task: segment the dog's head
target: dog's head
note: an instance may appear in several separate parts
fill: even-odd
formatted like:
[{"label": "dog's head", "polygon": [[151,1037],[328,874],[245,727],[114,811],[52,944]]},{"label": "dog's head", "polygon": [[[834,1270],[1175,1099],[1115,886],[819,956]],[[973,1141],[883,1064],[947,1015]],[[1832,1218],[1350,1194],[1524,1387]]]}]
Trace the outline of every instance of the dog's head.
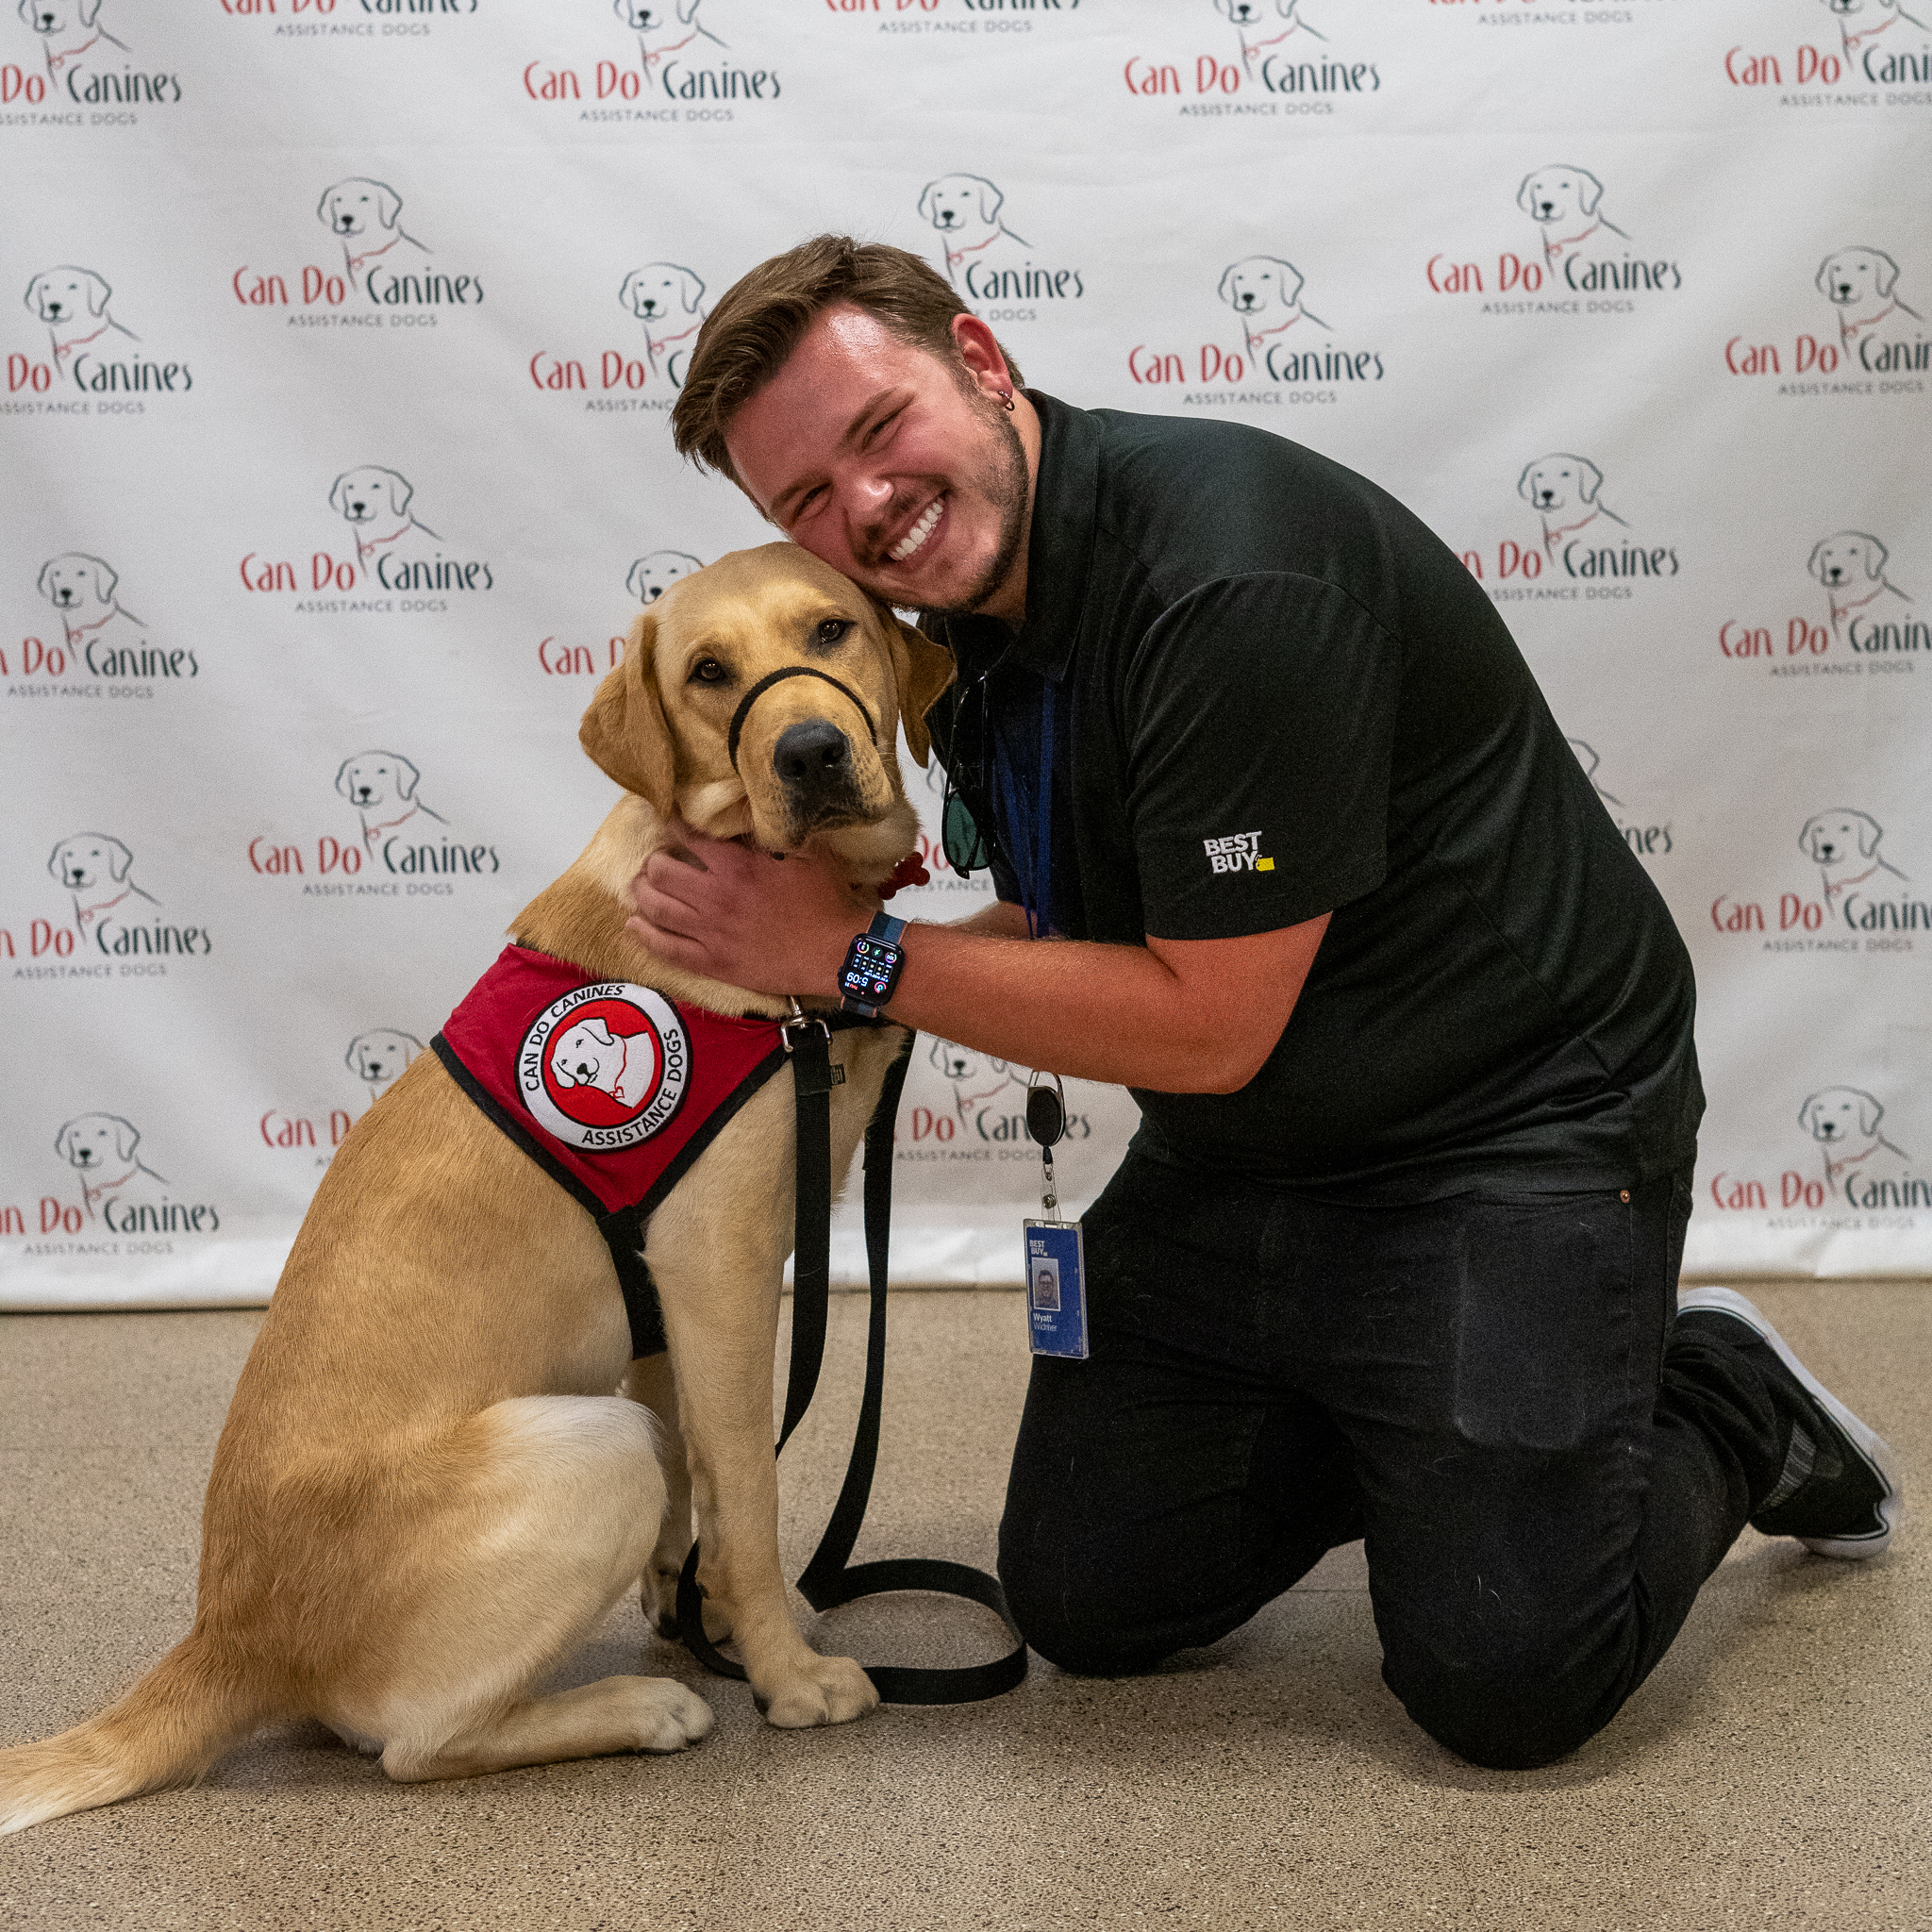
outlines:
[{"label": "dog's head", "polygon": [[325,190],[317,208],[318,219],[334,233],[346,239],[394,227],[403,203],[395,191],[384,183],[366,177],[349,177]]},{"label": "dog's head", "polygon": [[1003,192],[990,180],[971,174],[955,173],[933,179],[923,189],[917,210],[922,218],[941,233],[960,233],[975,225],[992,226],[1004,200]]},{"label": "dog's head", "polygon": [[1874,1136],[1886,1109],[1870,1092],[1846,1087],[1831,1087],[1808,1096],[1800,1108],[1799,1124],[1815,1140],[1827,1144],[1841,1144]]},{"label": "dog's head", "polygon": [[1880,541],[1867,533],[1846,530],[1826,537],[1815,546],[1807,565],[1810,574],[1828,587],[1882,580],[1888,551]]},{"label": "dog's head", "polygon": [[703,314],[699,306],[706,288],[700,277],[689,268],[663,262],[653,262],[636,269],[626,275],[620,291],[620,301],[634,315],[643,321],[662,320],[676,314]]},{"label": "dog's head", "polygon": [[1594,504],[1604,477],[1593,461],[1573,455],[1557,452],[1527,465],[1519,479],[1518,493],[1541,510],[1551,511]]},{"label": "dog's head", "polygon": [[943,1077],[955,1082],[972,1082],[977,1080],[990,1070],[992,1076],[1003,1077],[1008,1074],[1008,1063],[1001,1059],[978,1055],[951,1041],[934,1039],[929,1049],[929,1061]]},{"label": "dog's head", "polygon": [[1305,279],[1294,266],[1282,258],[1253,255],[1227,266],[1218,287],[1218,297],[1244,316],[1293,310]]},{"label": "dog's head", "polygon": [[106,1171],[132,1160],[142,1135],[125,1119],[102,1112],[90,1112],[68,1121],[58,1131],[55,1146],[58,1155],[75,1168],[84,1171]]},{"label": "dog's head", "polygon": [[733,554],[673,584],[632,625],[623,663],[607,675],[583,720],[579,737],[588,756],[617,783],[701,831],[724,838],[749,833],[761,848],[777,853],[819,844],[881,877],[917,841],[917,818],[905,796],[894,746],[902,722],[914,758],[924,766],[930,753],[924,715],[953,678],[953,658],[832,569],[793,543],[776,542]]},{"label": "dog's head", "polygon": [[573,1024],[559,1039],[551,1057],[551,1070],[558,1082],[564,1087],[588,1086],[613,1094],[625,1067],[626,1052],[624,1042],[612,1034],[604,1019],[594,1018]]},{"label": "dog's head", "polygon": [[109,285],[96,272],[71,265],[59,265],[37,275],[27,285],[24,304],[42,323],[69,322],[83,314],[96,319],[105,313],[112,292]]},{"label": "dog's head", "polygon": [[360,1079],[374,1086],[391,1082],[424,1049],[414,1037],[394,1029],[377,1028],[358,1035],[349,1043],[344,1063]]},{"label": "dog's head", "polygon": [[49,37],[68,31],[76,26],[92,26],[98,16],[101,0],[19,0],[17,10],[20,18],[37,33]]},{"label": "dog's head", "polygon": [[75,835],[58,843],[50,857],[47,868],[51,875],[70,891],[82,891],[125,880],[132,865],[131,850],[118,839],[96,833]]},{"label": "dog's head", "polygon": [[116,573],[102,559],[84,553],[63,553],[45,562],[38,579],[38,591],[58,608],[66,611],[111,605],[118,579]]},{"label": "dog's head", "polygon": [[1557,163],[1531,173],[1521,184],[1516,204],[1541,225],[1559,225],[1595,213],[1603,192],[1601,181],[1590,171]]},{"label": "dog's head", "polygon": [[659,549],[634,561],[626,580],[626,587],[640,602],[648,605],[655,603],[673,583],[703,568],[700,559],[686,553]]},{"label": "dog's head", "polygon": [[1823,260],[1815,277],[1815,287],[1836,306],[1846,308],[1860,307],[1873,300],[1890,295],[1900,272],[1896,262],[1882,251],[1859,246],[1837,250]]},{"label": "dog's head", "polygon": [[363,465],[341,474],[331,486],[329,505],[347,521],[358,525],[377,521],[386,514],[396,519],[405,516],[414,492],[411,484],[397,472],[378,466]]},{"label": "dog's head", "polygon": [[[673,15],[673,8],[658,0],[654,4],[649,0],[614,0],[614,10],[626,26],[641,32],[659,29],[669,25]],[[675,14],[680,24],[689,25],[696,14],[701,0],[676,0]]]},{"label": "dog's head", "polygon": [[342,763],[335,779],[335,790],[360,808],[373,808],[412,799],[420,777],[419,770],[407,758],[389,751],[373,750],[352,756]]},{"label": "dog's head", "polygon": [[1855,857],[1871,858],[1883,836],[1882,826],[1868,813],[1840,807],[1808,818],[1800,833],[1800,847],[1813,861],[1823,866],[1843,864]]},{"label": "dog's head", "polygon": [[1899,0],[1822,0],[1828,11],[1840,21],[1849,21],[1869,15],[1882,16],[1899,11]]}]

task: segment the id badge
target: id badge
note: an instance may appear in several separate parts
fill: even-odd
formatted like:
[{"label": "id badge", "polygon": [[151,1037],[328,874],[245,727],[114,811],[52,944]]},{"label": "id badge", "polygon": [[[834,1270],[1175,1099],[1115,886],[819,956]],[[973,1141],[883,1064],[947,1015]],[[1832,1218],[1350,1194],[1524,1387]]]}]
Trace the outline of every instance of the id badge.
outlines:
[{"label": "id badge", "polygon": [[1024,1224],[1030,1348],[1034,1355],[1083,1359],[1090,1356],[1084,1291],[1084,1251],[1081,1224],[1076,1222],[1027,1220]]}]

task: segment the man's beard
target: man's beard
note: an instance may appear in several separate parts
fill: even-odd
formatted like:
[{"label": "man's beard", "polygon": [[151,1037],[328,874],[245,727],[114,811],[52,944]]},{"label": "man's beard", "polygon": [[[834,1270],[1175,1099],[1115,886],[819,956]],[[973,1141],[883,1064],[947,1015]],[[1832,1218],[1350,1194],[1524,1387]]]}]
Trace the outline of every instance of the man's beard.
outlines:
[{"label": "man's beard", "polygon": [[926,607],[931,616],[971,615],[995,595],[1015,564],[1027,538],[1029,487],[1025,448],[1007,408],[974,390],[974,401],[983,403],[997,446],[985,452],[980,465],[971,478],[972,484],[999,515],[999,535],[993,558],[976,579],[945,605]]}]

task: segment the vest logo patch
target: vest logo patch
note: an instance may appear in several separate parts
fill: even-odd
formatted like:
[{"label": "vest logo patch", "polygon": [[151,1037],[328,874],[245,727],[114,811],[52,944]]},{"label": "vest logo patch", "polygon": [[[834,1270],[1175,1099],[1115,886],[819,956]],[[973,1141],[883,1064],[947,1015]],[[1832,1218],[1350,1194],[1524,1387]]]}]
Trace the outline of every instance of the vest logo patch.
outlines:
[{"label": "vest logo patch", "polygon": [[610,1150],[633,1147],[664,1128],[676,1113],[690,1081],[692,1056],[685,1028],[674,1006],[656,991],[626,982],[598,982],[582,986],[551,1004],[529,1026],[517,1051],[516,1088],[532,1116],[558,1140],[583,1150]]}]

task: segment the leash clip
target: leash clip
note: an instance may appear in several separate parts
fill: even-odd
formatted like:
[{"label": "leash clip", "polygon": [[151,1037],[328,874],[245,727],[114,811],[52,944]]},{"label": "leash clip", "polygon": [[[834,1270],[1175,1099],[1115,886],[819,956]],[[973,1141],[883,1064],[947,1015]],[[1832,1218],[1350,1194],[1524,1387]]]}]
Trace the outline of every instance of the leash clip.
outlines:
[{"label": "leash clip", "polygon": [[[792,1037],[794,1030],[804,1032],[814,1026],[818,1027],[829,1044],[832,1030],[824,1016],[807,1013],[794,994],[787,997],[791,1009],[789,1017],[780,1023],[781,1042],[788,1057],[794,1052],[797,1043]],[[842,1082],[843,1069],[836,1069],[838,1082]]]}]

